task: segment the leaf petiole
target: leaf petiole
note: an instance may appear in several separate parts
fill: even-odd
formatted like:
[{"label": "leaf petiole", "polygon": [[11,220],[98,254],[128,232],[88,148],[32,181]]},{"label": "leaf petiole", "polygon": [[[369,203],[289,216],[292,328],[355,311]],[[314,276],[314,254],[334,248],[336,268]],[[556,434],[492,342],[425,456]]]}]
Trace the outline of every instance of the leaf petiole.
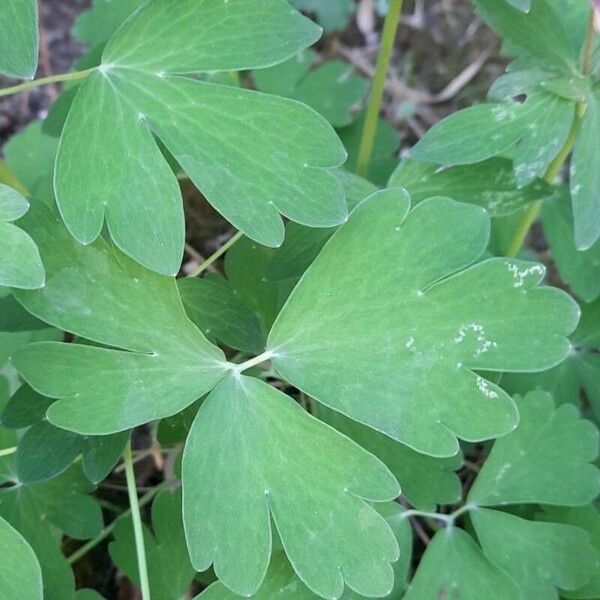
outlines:
[{"label": "leaf petiole", "polygon": [[411,517],[420,517],[437,520],[445,522],[447,526],[453,526],[457,518],[463,514],[477,509],[477,505],[471,503],[467,503],[455,511],[449,514],[422,511],[414,509],[407,510],[402,515],[403,519]]},{"label": "leaf petiole", "polygon": [[0,449],[0,457],[9,456],[7,455],[12,455],[17,449],[16,447],[12,447],[10,448]]},{"label": "leaf petiole", "polygon": [[221,256],[238,241],[243,236],[243,232],[239,231],[224,244],[201,264],[195,269],[186,276],[189,277],[196,277],[208,268]]},{"label": "leaf petiole", "polygon": [[82,79],[96,69],[96,67],[85,70],[54,75],[29,81],[10,87],[0,89],[0,97],[11,95],[39,87],[44,85]]}]

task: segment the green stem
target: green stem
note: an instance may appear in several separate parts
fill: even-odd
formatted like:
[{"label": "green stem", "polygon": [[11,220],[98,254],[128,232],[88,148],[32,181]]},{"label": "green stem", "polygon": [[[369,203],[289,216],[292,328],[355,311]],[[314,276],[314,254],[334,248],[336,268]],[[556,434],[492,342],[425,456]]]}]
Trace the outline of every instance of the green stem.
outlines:
[{"label": "green stem", "polygon": [[30,81],[25,82],[15,86],[0,89],[0,97],[11,95],[47,84],[63,82],[82,79],[92,72],[96,68],[54,75]]},{"label": "green stem", "polygon": [[390,0],[388,11],[385,19],[380,48],[377,59],[375,72],[372,84],[372,88],[366,113],[358,155],[356,173],[362,177],[366,176],[374,144],[384,87],[396,35],[397,26],[402,8],[403,0]]},{"label": "green stem", "polygon": [[458,517],[465,513],[476,509],[477,507],[475,504],[469,503],[464,505],[452,513],[448,514],[429,512],[422,511],[414,509],[408,510],[402,514],[402,518],[406,518],[414,516],[430,519],[444,521],[447,525],[452,526]]},{"label": "green stem", "polygon": [[243,234],[241,231],[237,233],[215,252],[209,257],[201,264],[188,275],[188,277],[196,277],[208,268],[243,236]]},{"label": "green stem", "polygon": [[[131,514],[131,508],[129,508],[107,526],[94,538],[83,545],[67,558],[67,562],[70,564],[74,564],[105,539],[110,536],[120,518],[125,518]],[[139,507],[143,507],[150,502],[162,487],[162,483],[146,493],[139,501]]]},{"label": "green stem", "polygon": [[150,600],[150,592],[145,549],[144,544],[142,523],[132,458],[131,443],[129,440],[124,451],[124,459],[126,478],[134,532],[140,584],[142,596],[142,600]]},{"label": "green stem", "polygon": [[[573,148],[586,108],[585,102],[579,102],[576,106],[575,116],[567,138],[562,148],[548,167],[542,178],[546,182],[552,185]],[[523,213],[507,250],[507,257],[515,257],[522,248],[530,228],[538,217],[542,207],[542,200],[536,200],[527,206]],[[593,19],[593,11],[591,11],[586,36],[583,47],[581,59],[581,72],[584,77],[589,75],[593,45],[594,28]]]},{"label": "green stem", "polygon": [[252,367],[267,361],[274,357],[275,353],[271,350],[267,350],[261,354],[240,364],[236,364],[232,365],[232,369],[238,373],[240,373]]},{"label": "green stem", "polygon": [[17,449],[16,447],[12,447],[10,448],[0,449],[0,457],[9,456],[7,455],[12,455]]}]

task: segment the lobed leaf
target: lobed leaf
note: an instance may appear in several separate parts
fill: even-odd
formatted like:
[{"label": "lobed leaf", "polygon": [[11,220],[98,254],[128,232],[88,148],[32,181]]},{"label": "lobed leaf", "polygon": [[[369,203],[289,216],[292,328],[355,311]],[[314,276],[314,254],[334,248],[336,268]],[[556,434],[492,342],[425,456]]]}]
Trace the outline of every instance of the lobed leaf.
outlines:
[{"label": "lobed leaf", "polygon": [[4,0],[2,4],[2,17],[0,21],[0,72],[12,77],[27,79],[33,78],[37,69],[39,40],[37,27],[38,11],[36,0]]},{"label": "lobed leaf", "polygon": [[27,218],[26,225],[39,244],[48,272],[47,285],[41,291],[19,293],[18,300],[35,316],[64,330],[109,347],[77,344],[49,343],[32,344],[14,354],[13,362],[31,386],[43,395],[59,399],[48,410],[48,419],[57,426],[84,434],[102,435],[130,429],[136,425],[176,413],[213,387],[226,370],[223,353],[210,343],[186,316],[174,280],[145,270],[101,239],[86,247],[76,243],[47,207],[39,203]]},{"label": "lobed leaf", "polygon": [[[213,84],[184,76],[202,72],[267,67],[283,61],[317,40],[320,30],[281,0],[233,0],[216,4],[205,0],[152,0],[127,20],[105,47],[101,64],[81,85],[63,129],[55,170],[55,187],[59,209],[71,233],[83,244],[98,238],[105,219],[116,246],[145,266],[164,274],[177,273],[182,257],[184,227],[180,193],[174,176],[155,142],[156,136],[212,204],[239,229],[260,243],[276,247],[283,241],[283,224],[278,213],[306,225],[324,227],[338,224],[346,218],[340,186],[327,169],[343,163],[346,154],[325,119],[299,103],[238,88]],[[89,140],[95,139],[91,152]]]},{"label": "lobed leaf", "polygon": [[201,406],[186,443],[182,468],[184,524],[192,563],[197,570],[204,571],[212,564],[219,579],[231,590],[241,595],[251,595],[258,590],[265,577],[271,553],[271,518],[276,527],[287,555],[300,579],[314,592],[326,598],[338,598],[344,590],[344,583],[359,593],[380,596],[390,592],[394,583],[390,563],[398,559],[398,545],[386,522],[366,501],[380,502],[392,499],[400,493],[395,479],[381,462],[344,436],[310,416],[288,397],[260,380],[242,376],[234,372],[215,388]]},{"label": "lobed leaf", "polygon": [[[574,328],[579,314],[576,304],[560,290],[536,287],[545,272],[541,265],[503,259],[492,259],[473,265],[488,244],[489,218],[482,208],[438,197],[421,203],[409,212],[410,200],[401,190],[389,189],[369,197],[355,210],[350,221],[336,232],[293,292],[269,334],[268,348],[274,353],[273,366],[284,378],[314,399],[417,450],[433,456],[452,456],[458,452],[457,437],[472,441],[501,436],[513,430],[517,423],[517,411],[511,399],[496,385],[485,380],[474,370],[535,371],[554,366],[565,357],[570,346],[565,338]],[[461,230],[461,244],[457,244],[452,232]]]},{"label": "lobed leaf", "polygon": [[580,419],[577,409],[568,403],[555,409],[552,397],[547,393],[536,391],[517,401],[521,418],[519,425],[514,432],[496,441],[469,494],[469,500],[477,505],[488,506],[535,503],[574,506],[587,504],[600,493],[600,470],[590,463],[598,457],[598,430],[591,422]]}]

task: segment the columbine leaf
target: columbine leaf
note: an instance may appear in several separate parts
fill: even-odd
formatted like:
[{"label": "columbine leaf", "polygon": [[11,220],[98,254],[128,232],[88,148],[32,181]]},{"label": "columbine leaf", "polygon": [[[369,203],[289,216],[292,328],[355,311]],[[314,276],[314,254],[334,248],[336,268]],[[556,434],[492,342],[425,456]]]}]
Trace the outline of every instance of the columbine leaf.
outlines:
[{"label": "columbine leaf", "polygon": [[583,529],[588,533],[590,542],[595,550],[589,558],[595,558],[595,564],[592,571],[593,575],[588,583],[574,591],[564,591],[560,594],[566,598],[579,599],[594,599],[600,597],[600,515],[597,509],[592,505],[574,508],[558,507],[543,507],[543,512],[535,517],[544,520],[549,520],[553,522],[558,522]]},{"label": "columbine leaf", "polygon": [[530,93],[522,104],[512,100],[498,103],[486,103],[465,109],[451,115],[434,126],[411,150],[411,157],[418,160],[446,165],[472,164],[501,154],[514,147],[514,170],[517,183],[521,188],[540,176],[563,145],[569,133],[575,109],[574,103],[542,91]]},{"label": "columbine leaf", "polygon": [[0,21],[0,72],[13,77],[24,78],[33,78],[37,69],[38,55],[37,4],[36,0],[4,0],[2,7],[2,17]]},{"label": "columbine leaf", "polygon": [[486,506],[533,503],[576,506],[588,503],[600,493],[600,471],[589,462],[596,459],[598,452],[598,431],[591,422],[580,419],[577,409],[571,405],[565,404],[555,409],[552,397],[545,392],[532,392],[519,401],[520,423],[514,432],[496,441],[469,494],[470,502]]},{"label": "columbine leaf", "polygon": [[600,186],[600,170],[595,167],[595,159],[600,153],[600,92],[588,96],[587,106],[574,147],[570,170],[570,184],[575,230],[575,242],[578,250],[587,250],[594,244],[600,235],[600,197],[598,193]]},{"label": "columbine leaf", "polygon": [[38,292],[19,292],[18,300],[32,313],[47,322],[110,348],[76,344],[50,343],[31,344],[14,355],[14,363],[31,386],[43,395],[60,399],[48,409],[48,419],[57,426],[84,434],[101,435],[125,430],[142,423],[176,413],[213,387],[224,373],[225,365],[222,352],[210,343],[186,316],[174,280],[145,270],[100,239],[87,248],[77,244],[46,206],[39,204],[28,215],[26,225],[40,246],[48,271],[48,284]]},{"label": "columbine leaf", "polygon": [[327,598],[339,598],[345,585],[365,595],[378,596],[389,593],[393,583],[391,563],[398,559],[398,545],[385,521],[365,500],[379,502],[392,499],[400,493],[395,479],[382,463],[347,438],[311,417],[289,398],[260,380],[233,374],[218,385],[201,406],[185,446],[182,474],[184,501],[184,523],[193,566],[202,572],[214,563],[215,573],[228,588],[241,595],[250,595],[258,590],[265,576],[271,552],[271,517],[291,563],[300,577],[314,592]]},{"label": "columbine leaf", "polygon": [[311,71],[310,66],[314,59],[314,53],[306,51],[277,66],[257,71],[254,76],[257,88],[263,92],[286,96],[307,104],[323,116],[335,127],[343,127],[349,125],[353,119],[352,111],[362,100],[368,88],[367,80],[352,74],[352,68],[341,61],[329,61]]},{"label": "columbine leaf", "polygon": [[[162,490],[152,504],[152,532],[144,526],[144,542],[148,567],[150,589],[153,600],[178,600],[185,597],[186,592],[194,578],[195,572],[189,560],[184,534],[181,509],[181,493]],[[118,521],[114,531],[114,540],[109,547],[110,556],[119,569],[123,571],[131,581],[139,585],[139,574],[132,521],[130,517]]]},{"label": "columbine leaf", "polygon": [[[476,374],[474,370],[531,371],[550,367],[563,360],[570,346],[564,338],[575,327],[579,308],[563,291],[536,287],[545,272],[541,265],[494,258],[467,268],[484,252],[489,236],[489,217],[482,208],[437,197],[421,203],[409,212],[410,202],[401,190],[389,189],[366,199],[354,212],[349,222],[337,231],[295,289],[271,331],[268,346],[274,354],[273,365],[284,378],[316,400],[425,454],[450,457],[458,452],[457,436],[470,441],[505,435],[517,425],[515,404],[500,388]],[[460,245],[451,232],[461,230]]]},{"label": "columbine leaf", "polygon": [[511,514],[487,509],[480,508],[472,512],[471,517],[476,532],[484,553],[488,559],[509,574],[519,586],[527,600],[556,600],[558,596],[556,588],[567,590],[576,590],[588,582],[592,574],[598,558],[586,532],[582,528],[556,523],[549,523],[530,521]]},{"label": "columbine leaf", "polygon": [[564,191],[551,201],[544,203],[542,215],[542,219],[545,237],[549,244],[553,259],[557,267],[562,280],[569,285],[573,292],[586,302],[590,302],[596,299],[600,294],[600,242],[596,242],[588,250],[582,251],[576,248],[574,237],[572,211],[568,192]]},{"label": "columbine leaf", "polygon": [[452,504],[460,500],[461,494],[460,482],[455,472],[462,464],[462,456],[458,453],[454,458],[438,459],[418,453],[380,433],[318,404],[315,408],[316,416],[352,439],[362,447],[376,456],[389,468],[400,484],[403,496],[414,506],[422,510],[435,510],[436,504]]},{"label": "columbine leaf", "polygon": [[43,596],[41,570],[38,560],[30,546],[22,536],[4,520],[0,518],[0,553],[2,560],[0,567],[0,585],[3,600],[42,600]]},{"label": "columbine leaf", "polygon": [[42,421],[48,408],[52,404],[52,400],[34,391],[30,386],[23,384],[10,398],[8,402],[0,414],[0,421],[4,427],[11,429],[20,429],[28,427]]},{"label": "columbine leaf", "polygon": [[23,308],[16,300],[12,294],[10,294],[0,299],[0,332],[18,332],[33,331],[47,328],[47,325],[34,317]]},{"label": "columbine leaf", "polygon": [[473,165],[451,167],[443,169],[429,163],[423,163],[409,159],[402,160],[391,177],[388,186],[407,189],[413,205],[432,197],[445,195],[455,200],[479,205],[486,209],[492,216],[502,216],[513,213],[529,202],[547,197],[554,191],[553,187],[540,180],[535,181],[526,187],[519,189],[510,160],[500,158],[493,158]]},{"label": "columbine leaf", "polygon": [[[316,600],[322,597],[309,590],[295,572],[283,552],[274,552],[264,582],[256,593],[252,596],[254,600]],[[392,600],[400,597],[405,588],[406,582],[406,577],[410,564],[412,545],[412,534],[409,521],[402,516],[404,511],[402,507],[395,503],[384,503],[377,506],[377,510],[382,514],[392,529],[400,547],[400,559],[394,564],[395,580],[394,590],[384,598]],[[237,600],[241,597],[227,589],[222,583],[216,582],[195,598],[198,600]],[[366,597],[356,594],[347,588],[340,600],[358,600]]]},{"label": "columbine leaf", "polygon": [[[64,127],[56,164],[55,183],[58,204],[68,228],[80,242],[89,243],[99,235],[105,218],[115,245],[145,266],[167,275],[178,272],[183,250],[183,211],[176,179],[153,138],[157,136],[206,197],[235,226],[260,243],[276,247],[282,242],[284,230],[280,214],[310,226],[333,226],[346,218],[340,185],[326,169],[343,163],[346,154],[327,121],[300,103],[247,90],[217,85],[182,76],[201,72],[268,67],[288,58],[318,39],[319,29],[281,0],[232,0],[220,3],[192,0],[150,1],[122,26],[105,48],[101,64],[80,87]],[[90,152],[89,137],[97,140]]]},{"label": "columbine leaf", "polygon": [[506,3],[495,0],[475,0],[475,4],[479,13],[488,24],[501,34],[511,54],[535,59],[543,65],[561,69],[570,73],[575,73],[579,53],[573,48],[563,25],[563,21],[546,0],[536,0],[532,3],[531,10],[526,14]]},{"label": "columbine leaf", "polygon": [[258,317],[251,310],[246,303],[235,294],[229,283],[218,276],[201,279],[195,278],[185,278],[178,281],[178,287],[186,312],[190,318],[209,340],[214,342],[218,340],[232,348],[249,353],[260,353],[264,348],[265,340]]},{"label": "columbine leaf", "polygon": [[492,598],[496,600],[524,600],[521,592],[510,577],[486,559],[470,536],[461,530],[453,527],[448,527],[437,532],[428,546],[404,599],[405,600],[435,600],[460,598],[460,600],[480,600],[484,598]]},{"label": "columbine leaf", "polygon": [[31,238],[22,230],[11,223],[25,214],[29,207],[28,203],[17,191],[10,187],[0,183],[0,256],[2,256],[2,262],[0,266],[0,286],[28,289],[35,289],[44,286],[44,268],[37,247]]}]

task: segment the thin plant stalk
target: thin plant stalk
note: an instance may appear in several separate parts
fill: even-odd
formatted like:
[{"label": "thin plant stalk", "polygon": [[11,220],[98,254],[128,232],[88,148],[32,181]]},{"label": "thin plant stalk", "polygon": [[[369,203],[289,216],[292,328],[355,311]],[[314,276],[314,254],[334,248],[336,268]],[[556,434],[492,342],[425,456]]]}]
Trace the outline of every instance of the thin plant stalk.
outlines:
[{"label": "thin plant stalk", "polygon": [[397,28],[402,8],[403,0],[391,0],[385,20],[383,30],[380,48],[378,54],[371,92],[368,104],[359,148],[356,171],[358,175],[365,177],[367,173],[369,164],[373,149],[385,83],[396,35]]},{"label": "thin plant stalk", "polygon": [[242,237],[243,233],[240,231],[231,238],[222,246],[195,269],[189,273],[188,277],[195,277],[197,276],[207,269]]},{"label": "thin plant stalk", "polygon": [[146,555],[143,537],[143,532],[139,502],[133,466],[133,461],[130,441],[128,441],[124,451],[124,459],[126,478],[134,532],[136,550],[142,600],[151,600]]},{"label": "thin plant stalk", "polygon": [[96,69],[94,68],[85,70],[53,75],[25,82],[11,87],[0,89],[0,97],[16,94],[25,91],[44,85],[82,79]]}]

